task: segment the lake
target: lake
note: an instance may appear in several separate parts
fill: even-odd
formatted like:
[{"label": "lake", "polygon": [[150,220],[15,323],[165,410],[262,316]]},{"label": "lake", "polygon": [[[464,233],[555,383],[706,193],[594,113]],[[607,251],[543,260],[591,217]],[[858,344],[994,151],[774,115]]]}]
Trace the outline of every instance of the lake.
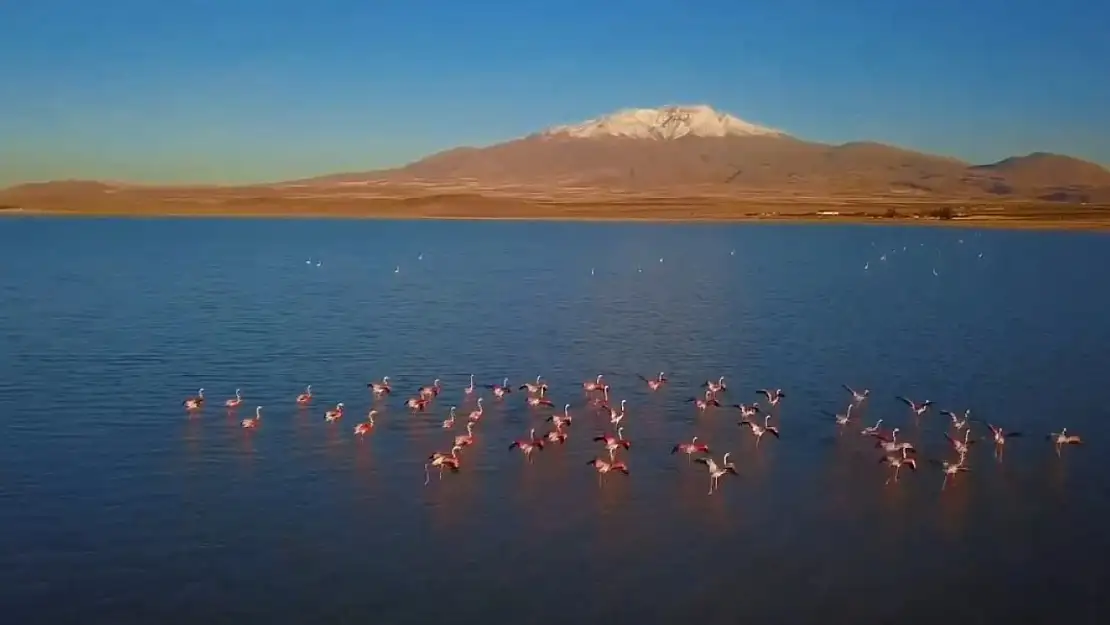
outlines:
[{"label": "lake", "polygon": [[[603,224],[495,222],[9,218],[0,221],[0,602],[9,623],[430,623],[770,623],[863,623],[1099,623],[1109,603],[1102,585],[1110,541],[1110,474],[1099,464],[1107,435],[1110,319],[1102,276],[1110,265],[1110,238],[1097,234],[867,226]],[[424,460],[433,451],[447,451],[474,404],[461,393],[473,373],[479,385],[545,379],[553,402],[575,414],[566,445],[549,445],[529,462],[508,443],[549,427],[550,409],[528,408],[519,389],[500,402],[481,388],[486,410],[458,473],[424,483]],[[925,460],[951,458],[938,409],[965,410],[1021,433],[997,462],[987,440],[973,446],[965,472],[941,491],[942,473]],[[605,451],[591,438],[613,428],[588,403],[581,383],[603,372],[614,400],[626,399],[627,475],[598,475],[586,462]],[[891,484],[873,441],[858,432],[880,418],[917,445],[921,466]],[[760,400],[755,389],[782,387],[787,396],[774,411],[781,436],[756,442],[729,404]],[[737,465],[711,497],[707,469],[670,449],[695,435]],[[366,385],[387,375],[394,385],[368,436],[351,432],[374,404]],[[831,418],[852,400],[841,384],[873,391],[842,435]],[[725,375],[724,407],[700,413],[685,401]],[[427,413],[410,415],[403,400],[439,377],[444,389]],[[1057,455],[1045,436],[1064,427],[1086,441]],[[937,403],[918,420],[895,395]],[[208,406],[190,417],[181,404],[203,386]],[[638,378],[661,371],[669,382],[655,394]],[[440,427],[450,405],[458,405],[460,426],[449,432]],[[325,423],[323,412],[341,401],[348,411],[339,423]],[[240,387],[245,405],[230,415],[221,404]],[[239,427],[259,404],[265,416],[256,431]],[[311,383],[312,407],[299,409],[293,399]]]}]

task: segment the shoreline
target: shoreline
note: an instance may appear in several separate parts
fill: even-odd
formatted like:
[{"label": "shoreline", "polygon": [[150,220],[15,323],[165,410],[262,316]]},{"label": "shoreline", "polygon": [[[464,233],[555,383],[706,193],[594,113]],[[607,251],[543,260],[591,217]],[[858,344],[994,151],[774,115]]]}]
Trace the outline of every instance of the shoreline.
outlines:
[{"label": "shoreline", "polygon": [[1014,216],[972,215],[948,219],[851,215],[821,216],[812,214],[752,216],[697,215],[697,210],[685,216],[639,215],[527,214],[492,215],[479,212],[452,214],[433,214],[418,212],[411,214],[389,211],[296,211],[236,210],[202,211],[67,210],[20,208],[0,209],[0,217],[115,219],[267,219],[312,220],[403,221],[473,221],[659,224],[664,225],[698,224],[841,225],[906,226],[1031,230],[1110,232],[1110,212],[1103,218],[1072,218],[1062,217],[1053,219]]}]

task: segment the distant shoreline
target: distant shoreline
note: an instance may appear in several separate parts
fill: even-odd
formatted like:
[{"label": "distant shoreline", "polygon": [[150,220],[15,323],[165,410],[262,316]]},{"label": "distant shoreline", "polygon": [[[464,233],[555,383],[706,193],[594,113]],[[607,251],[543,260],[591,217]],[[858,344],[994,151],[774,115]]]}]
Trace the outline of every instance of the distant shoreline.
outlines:
[{"label": "distant shoreline", "polygon": [[[638,215],[540,214],[481,214],[480,210],[472,213],[441,214],[417,213],[405,214],[397,211],[365,212],[356,211],[226,210],[213,211],[117,210],[71,210],[7,207],[0,210],[0,217],[99,218],[132,219],[266,219],[315,220],[443,221],[569,222],[600,223],[700,224],[761,224],[905,226],[1039,230],[1110,232],[1110,210],[1106,216],[1074,218],[1063,215],[1057,218],[1011,217],[987,215],[973,215],[948,219],[901,217],[885,217],[873,215],[843,215],[785,214],[760,216],[744,215],[698,215],[696,210],[684,216]],[[641,212],[659,212],[645,209]]]}]

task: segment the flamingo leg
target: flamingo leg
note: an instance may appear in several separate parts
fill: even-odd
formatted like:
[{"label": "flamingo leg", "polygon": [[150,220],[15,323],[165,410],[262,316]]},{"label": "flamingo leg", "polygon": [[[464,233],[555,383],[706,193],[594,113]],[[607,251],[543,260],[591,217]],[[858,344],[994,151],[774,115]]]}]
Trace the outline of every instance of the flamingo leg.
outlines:
[{"label": "flamingo leg", "polygon": [[1061,455],[1061,449],[1062,445],[1058,442],[1056,445],[1056,453],[1059,458]]},{"label": "flamingo leg", "polygon": [[427,464],[424,465],[426,479],[424,485],[425,483],[425,487],[430,481],[430,475]]},{"label": "flamingo leg", "polygon": [[941,491],[945,490],[947,484],[949,479],[949,475],[946,473],[942,482],[942,486]]}]

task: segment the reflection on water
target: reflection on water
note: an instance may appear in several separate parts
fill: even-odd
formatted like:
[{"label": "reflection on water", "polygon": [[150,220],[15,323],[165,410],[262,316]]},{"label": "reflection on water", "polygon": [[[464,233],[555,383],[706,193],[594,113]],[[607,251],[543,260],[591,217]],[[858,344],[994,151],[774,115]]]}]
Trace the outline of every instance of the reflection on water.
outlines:
[{"label": "reflection on water", "polygon": [[[948,230],[539,224],[12,220],[0,232],[0,264],[22,270],[0,274],[0,415],[0,555],[0,596],[13,622],[90,623],[303,622],[497,622],[512,614],[531,623],[824,622],[833,614],[854,622],[1083,622],[1106,603],[1090,572],[1106,568],[1094,553],[1110,511],[1110,476],[1096,469],[1108,416],[1101,404],[1110,335],[1102,291],[1077,299],[1060,274],[1090,284],[1110,257],[1104,238],[1078,235],[988,232],[966,237],[996,261],[984,263]],[[533,428],[546,433],[551,410],[526,407],[521,391],[495,402],[484,388],[486,412],[463,454],[462,472],[424,483],[423,459],[450,446],[475,404],[461,393],[473,371],[478,385],[529,380],[542,371],[556,407],[571,402],[569,440],[535,453],[531,464],[507,445]],[[942,474],[925,460],[948,456],[944,419],[932,412],[917,420],[894,395],[935,399],[937,410],[967,406],[1029,436],[1012,441],[1001,463],[983,443],[968,457],[972,468],[941,492]],[[615,429],[595,411],[580,384],[604,370],[614,407],[626,398],[629,476],[609,474],[600,488],[588,459],[607,455],[593,436]],[[858,431],[879,418],[919,446],[923,467],[890,484],[873,442]],[[731,404],[752,402],[765,385],[783,386],[788,396],[773,412],[783,438],[754,439]],[[711,497],[707,468],[669,450],[694,436],[737,465]],[[723,374],[730,385],[720,407],[700,413],[683,401]],[[844,383],[873,390],[842,433],[825,413],[845,410]],[[445,391],[425,413],[407,411],[402,401],[438,376]],[[1090,442],[1057,456],[1041,435],[1065,425]],[[217,403],[189,418],[180,402],[202,385]],[[396,395],[374,400],[364,384],[390,374]],[[374,432],[360,438],[351,431],[372,407],[378,410]],[[269,406],[257,431],[238,427],[255,405]],[[639,376],[667,370],[668,385],[651,393]],[[322,415],[341,400],[350,416],[329,425]],[[229,412],[219,403],[241,386],[243,409]],[[877,247],[903,251],[860,271]],[[293,404],[308,380],[317,387],[310,407]],[[121,386],[146,389],[140,403],[112,391]],[[440,427],[450,404],[459,406],[455,429]],[[181,249],[180,240],[203,241],[204,253]],[[930,272],[939,257],[958,271]],[[1029,306],[1029,284],[1038,284],[1037,305]],[[977,589],[969,599],[952,588]]]}]

